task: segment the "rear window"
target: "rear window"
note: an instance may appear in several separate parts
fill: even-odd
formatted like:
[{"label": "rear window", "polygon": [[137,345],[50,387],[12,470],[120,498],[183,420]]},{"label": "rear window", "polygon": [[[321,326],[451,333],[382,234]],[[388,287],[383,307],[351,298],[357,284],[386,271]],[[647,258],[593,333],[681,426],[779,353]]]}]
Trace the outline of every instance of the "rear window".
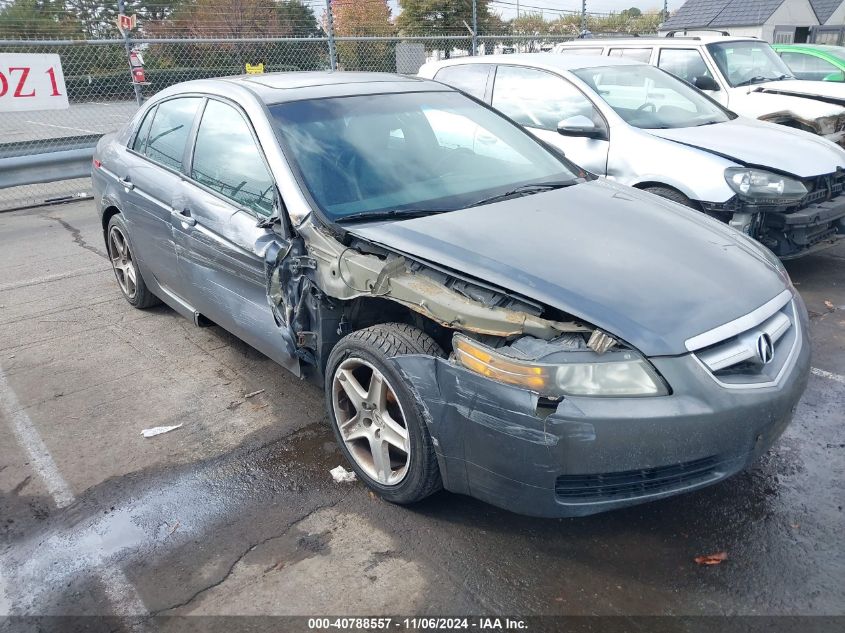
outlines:
[{"label": "rear window", "polygon": [[434,78],[469,94],[479,99],[484,98],[489,73],[491,66],[487,64],[464,64],[462,65],[450,66],[442,69],[437,72]]},{"label": "rear window", "polygon": [[609,56],[614,57],[620,57],[636,61],[647,63],[650,61],[652,53],[652,48],[612,48],[609,52]]},{"label": "rear window", "polygon": [[188,97],[169,100],[162,103],[158,106],[150,128],[145,150],[146,156],[159,163],[176,170],[181,170],[186,142],[190,133],[196,113],[202,100],[198,97]]},{"label": "rear window", "polygon": [[581,47],[577,48],[571,47],[562,47],[560,50],[561,53],[573,55],[602,55],[603,48],[599,47]]},{"label": "rear window", "polygon": [[149,130],[154,117],[156,108],[152,107],[147,113],[135,137],[132,145],[132,149],[140,153],[144,153],[145,151]]}]

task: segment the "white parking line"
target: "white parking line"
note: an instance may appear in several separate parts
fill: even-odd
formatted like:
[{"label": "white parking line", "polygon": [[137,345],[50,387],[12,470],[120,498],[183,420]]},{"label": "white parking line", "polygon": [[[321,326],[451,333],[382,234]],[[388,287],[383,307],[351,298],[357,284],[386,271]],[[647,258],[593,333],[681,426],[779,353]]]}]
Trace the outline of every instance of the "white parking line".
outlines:
[{"label": "white parking line", "polygon": [[26,123],[32,124],[41,125],[54,128],[64,129],[82,132],[90,134],[98,134],[99,132],[87,129],[68,126],[58,125],[35,121],[27,120]]},{"label": "white parking line", "polygon": [[[27,413],[22,408],[0,365],[0,411],[10,422],[11,428],[20,445],[28,454],[33,467],[44,482],[58,508],[67,507],[75,501],[71,488],[62,476],[54,460]],[[131,616],[146,615],[148,612],[137,591],[120,568],[103,566],[96,570],[116,616]],[[0,576],[0,608],[7,612],[11,610],[10,581]]]},{"label": "white parking line", "polygon": [[94,266],[85,268],[72,270],[70,271],[23,280],[0,285],[0,292],[3,292],[20,288],[49,283],[73,277],[101,272],[109,270],[111,266]]},{"label": "white parking line", "polygon": [[845,376],[833,373],[819,368],[813,367],[811,369],[811,373],[818,376],[841,383],[841,384],[845,384]]},{"label": "white parking line", "polygon": [[26,450],[35,469],[44,482],[59,509],[74,503],[74,497],[70,487],[61,475],[46,446],[35,429],[29,417],[19,404],[16,395],[9,385],[4,372],[0,368],[0,408],[11,422],[13,432],[21,446]]}]

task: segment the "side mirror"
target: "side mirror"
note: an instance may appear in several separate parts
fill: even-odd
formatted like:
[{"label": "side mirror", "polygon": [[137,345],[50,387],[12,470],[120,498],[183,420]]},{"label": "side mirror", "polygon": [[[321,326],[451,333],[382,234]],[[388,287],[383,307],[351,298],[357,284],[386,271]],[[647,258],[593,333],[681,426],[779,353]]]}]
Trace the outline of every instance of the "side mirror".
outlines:
[{"label": "side mirror", "polygon": [[711,77],[707,75],[702,75],[694,78],[693,85],[697,88],[703,91],[719,91],[720,88],[717,82]]},{"label": "side mirror", "polygon": [[823,81],[836,82],[845,82],[845,72],[841,71],[837,71],[826,75],[823,79]]},{"label": "side mirror", "polygon": [[607,135],[604,129],[597,127],[591,119],[582,115],[577,115],[560,121],[557,126],[558,133],[564,136],[577,137],[582,137],[603,140],[607,140]]}]

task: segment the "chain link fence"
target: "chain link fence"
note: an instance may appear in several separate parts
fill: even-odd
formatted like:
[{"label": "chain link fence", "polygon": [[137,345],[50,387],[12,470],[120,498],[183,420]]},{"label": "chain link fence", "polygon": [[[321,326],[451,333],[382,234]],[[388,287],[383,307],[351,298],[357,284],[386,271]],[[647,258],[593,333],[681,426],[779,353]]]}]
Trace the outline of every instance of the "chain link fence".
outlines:
[{"label": "chain link fence", "polygon": [[[2,113],[0,117],[0,158],[32,155],[94,144],[101,135],[117,130],[139,107],[124,40],[35,40],[0,40],[0,53],[54,53],[60,56],[70,107],[65,110]],[[142,100],[171,85],[193,79],[238,75],[250,70],[281,72],[327,70],[333,67],[328,36],[304,38],[164,38],[132,39],[131,50],[142,54],[145,82],[139,86]],[[408,37],[338,36],[333,38],[336,70],[386,72],[414,74],[425,61],[472,54],[474,37],[453,35]],[[90,195],[90,182],[86,179],[0,189],[0,209],[6,210]],[[479,54],[549,50],[556,42],[569,40],[571,36],[483,36],[474,39]]]}]

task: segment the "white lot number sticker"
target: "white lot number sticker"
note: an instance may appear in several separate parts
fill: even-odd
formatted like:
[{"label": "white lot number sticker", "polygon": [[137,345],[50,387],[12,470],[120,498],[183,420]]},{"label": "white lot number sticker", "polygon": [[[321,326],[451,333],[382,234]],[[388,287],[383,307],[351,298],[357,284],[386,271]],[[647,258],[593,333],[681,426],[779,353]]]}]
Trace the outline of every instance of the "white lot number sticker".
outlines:
[{"label": "white lot number sticker", "polygon": [[58,54],[12,54],[0,53],[0,112],[15,112],[60,109],[65,109],[69,107],[60,58]]}]

